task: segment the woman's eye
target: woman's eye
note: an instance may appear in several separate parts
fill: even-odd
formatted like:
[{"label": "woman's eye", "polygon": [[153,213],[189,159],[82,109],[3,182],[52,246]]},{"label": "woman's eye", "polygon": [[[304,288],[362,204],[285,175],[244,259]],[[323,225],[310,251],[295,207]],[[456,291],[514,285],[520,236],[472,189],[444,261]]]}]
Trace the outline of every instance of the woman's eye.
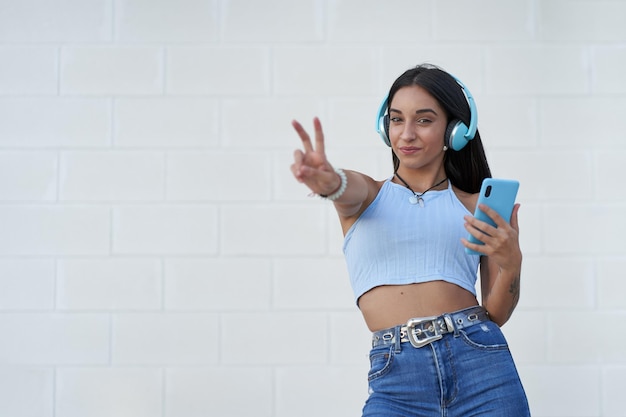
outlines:
[{"label": "woman's eye", "polygon": [[401,122],[401,118],[397,117],[394,117],[390,118],[390,121],[394,123],[398,123]]},{"label": "woman's eye", "polygon": [[423,119],[418,119],[417,122],[419,124],[423,124],[430,123],[431,121],[430,119],[422,118]]}]

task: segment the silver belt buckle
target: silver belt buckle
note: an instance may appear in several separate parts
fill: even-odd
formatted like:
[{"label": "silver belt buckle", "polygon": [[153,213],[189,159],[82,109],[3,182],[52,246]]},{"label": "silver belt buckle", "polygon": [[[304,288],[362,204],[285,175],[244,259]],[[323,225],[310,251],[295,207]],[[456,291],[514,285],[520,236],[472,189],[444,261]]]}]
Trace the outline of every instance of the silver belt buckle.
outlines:
[{"label": "silver belt buckle", "polygon": [[[440,318],[436,316],[420,318],[414,318],[407,321],[407,334],[409,341],[413,347],[420,348],[442,338],[443,336],[436,321]],[[415,327],[430,322],[430,326],[424,330]],[[435,334],[429,336],[426,332]]]}]

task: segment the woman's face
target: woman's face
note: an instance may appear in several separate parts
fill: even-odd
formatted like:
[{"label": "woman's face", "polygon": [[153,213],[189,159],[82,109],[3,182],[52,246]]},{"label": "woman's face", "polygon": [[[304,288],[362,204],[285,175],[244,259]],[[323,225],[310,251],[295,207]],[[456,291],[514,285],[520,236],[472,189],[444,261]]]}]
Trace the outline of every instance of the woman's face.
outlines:
[{"label": "woman's face", "polygon": [[436,99],[432,96],[422,87],[414,85],[400,88],[395,94],[392,99],[389,112],[390,121],[389,128],[389,134],[392,148],[399,160],[401,166],[414,169],[425,168],[432,164],[441,165],[444,155],[444,135],[447,124],[447,115]]}]

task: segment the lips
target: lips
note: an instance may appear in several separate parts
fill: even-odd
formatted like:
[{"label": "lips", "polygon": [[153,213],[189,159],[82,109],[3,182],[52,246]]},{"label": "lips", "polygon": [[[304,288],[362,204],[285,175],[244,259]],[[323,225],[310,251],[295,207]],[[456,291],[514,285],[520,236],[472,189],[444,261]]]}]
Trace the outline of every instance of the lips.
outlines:
[{"label": "lips", "polygon": [[420,151],[422,149],[418,147],[401,147],[399,148],[400,152],[401,152],[406,155],[414,154]]}]

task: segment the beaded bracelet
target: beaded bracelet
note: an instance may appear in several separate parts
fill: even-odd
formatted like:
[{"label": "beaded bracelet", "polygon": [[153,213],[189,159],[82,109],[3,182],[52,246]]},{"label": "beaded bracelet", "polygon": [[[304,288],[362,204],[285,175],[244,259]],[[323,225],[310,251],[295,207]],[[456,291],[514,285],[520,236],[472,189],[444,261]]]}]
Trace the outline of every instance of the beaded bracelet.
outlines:
[{"label": "beaded bracelet", "polygon": [[344,171],[340,168],[336,168],[335,171],[340,177],[341,181],[340,185],[337,191],[329,195],[324,195],[320,194],[320,197],[324,198],[331,201],[335,201],[343,195],[346,190],[347,186],[347,177]]}]

